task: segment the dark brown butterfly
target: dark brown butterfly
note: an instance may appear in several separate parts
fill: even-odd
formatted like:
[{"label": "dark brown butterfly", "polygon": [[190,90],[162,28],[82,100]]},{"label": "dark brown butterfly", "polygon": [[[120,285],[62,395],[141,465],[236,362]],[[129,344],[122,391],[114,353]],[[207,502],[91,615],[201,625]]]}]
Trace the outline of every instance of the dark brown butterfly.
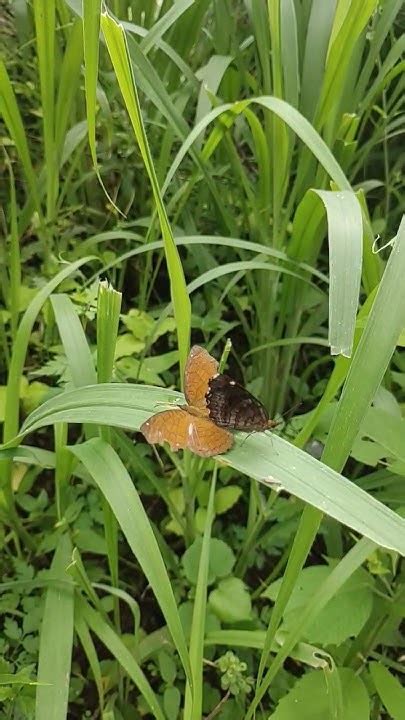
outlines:
[{"label": "dark brown butterfly", "polygon": [[206,395],[206,402],[210,419],[219,427],[235,430],[250,431],[261,431],[275,427],[278,423],[270,418],[265,406],[241,385],[225,374],[218,374],[209,380],[209,389]]},{"label": "dark brown butterfly", "polygon": [[144,422],[140,429],[149,443],[154,444],[168,443],[172,451],[186,448],[203,457],[209,457],[227,452],[233,444],[233,437],[231,433],[215,424],[209,419],[206,398],[210,380],[218,371],[218,362],[203,348],[199,346],[193,346],[188,357],[185,370],[184,386],[187,405],[157,413]]},{"label": "dark brown butterfly", "polygon": [[187,448],[200,456],[207,457],[227,452],[233,444],[233,438],[229,430],[260,431],[275,427],[278,423],[270,419],[266,409],[259,400],[252,395],[241,385],[228,376],[218,373],[218,362],[201,346],[192,346],[186,365],[184,382],[187,405],[157,413],[144,422],[140,429],[150,444],[167,442],[173,451]]}]

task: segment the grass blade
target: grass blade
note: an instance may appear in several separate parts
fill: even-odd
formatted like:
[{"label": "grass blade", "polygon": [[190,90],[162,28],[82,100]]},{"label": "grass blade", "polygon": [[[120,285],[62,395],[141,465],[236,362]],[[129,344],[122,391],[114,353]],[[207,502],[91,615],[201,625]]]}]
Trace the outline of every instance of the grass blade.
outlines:
[{"label": "grass blade", "polygon": [[177,328],[181,376],[183,377],[186,360],[188,352],[191,322],[191,308],[180,258],[175,242],[163,202],[143,122],[136,85],[132,71],[125,34],[122,26],[106,14],[102,14],[101,22],[102,28],[110,56],[139,147],[151,184],[164,242],[165,252],[170,280],[171,292]]},{"label": "grass blade", "polygon": [[351,357],[353,342],[360,287],[362,267],[362,240],[363,230],[361,209],[355,194],[349,191],[333,192],[319,190],[315,191],[324,204],[327,212],[328,228],[330,281],[329,298],[329,342],[332,354],[342,354],[347,357]]},{"label": "grass blade", "polygon": [[80,611],[80,605],[78,602],[75,611],[75,628],[82,647],[87,659],[96,684],[99,702],[100,713],[103,713],[104,703],[104,696],[103,679],[99,661],[93,641],[87,625]]},{"label": "grass blade", "polygon": [[36,176],[33,168],[26,135],[13,88],[4,62],[0,59],[0,112],[3,118],[9,133],[16,146],[18,154],[24,170],[29,189],[29,193],[34,201],[36,210],[42,219],[42,214],[41,205],[38,192]]},{"label": "grass blade", "polygon": [[303,612],[299,614],[281,649],[277,654],[259,689],[258,689],[246,715],[246,720],[251,720],[258,705],[270,686],[274,678],[308,626],[350,577],[375,550],[375,545],[363,537],[347,554],[339,563],[326,580],[320,589],[308,604]]},{"label": "grass blade", "polygon": [[96,383],[96,374],[92,357],[81,323],[73,305],[68,295],[64,294],[51,295],[51,301],[58,329],[67,358],[70,371],[74,386],[89,385]]},{"label": "grass blade", "polygon": [[132,655],[119,636],[101,617],[99,614],[82,601],[80,605],[80,611],[84,619],[90,628],[118,661],[131,678],[143,696],[150,708],[154,716],[158,720],[165,720],[165,716],[160,707],[159,702],[146,677]]},{"label": "grass blade", "polygon": [[83,60],[83,34],[80,20],[76,20],[70,31],[61,67],[55,111],[55,143],[58,163],[60,163],[71,111],[81,79],[81,67]]},{"label": "grass blade", "polygon": [[[398,341],[399,336],[405,324],[405,284],[403,280],[405,273],[405,217],[404,215],[364,330],[349,369],[336,412],[332,423],[322,460],[338,468],[342,467],[352,447],[362,420],[380,385]],[[356,402],[352,402],[355,396]]]},{"label": "grass blade", "polygon": [[150,49],[158,42],[163,35],[192,4],[194,0],[180,0],[171,6],[167,12],[159,19],[147,33],[139,45],[146,55]]},{"label": "grass blade", "polygon": [[38,59],[43,125],[43,133],[47,191],[46,191],[47,213],[47,221],[51,220],[54,214],[58,190],[58,162],[55,144],[55,0],[49,0],[45,3],[41,0],[34,0],[33,5],[35,21],[37,55]]},{"label": "grass blade", "polygon": [[200,557],[195,595],[190,638],[190,660],[194,681],[194,696],[189,686],[187,687],[184,714],[185,720],[199,720],[202,716],[203,692],[203,661],[207,595],[208,576],[210,555],[210,544],[212,524],[214,519],[214,506],[217,470],[217,466],[215,465],[212,477]]},{"label": "grass blade", "polygon": [[[267,485],[282,488],[379,544],[405,554],[405,520],[331,468],[274,434],[257,433],[248,437],[237,435],[234,448],[220,459],[237,470]],[[178,400],[185,402],[183,396],[179,393],[150,386],[139,386],[114,383],[72,390],[46,402],[29,416],[23,426],[19,438],[12,439],[14,444],[25,435],[39,428],[55,422],[89,422],[98,424],[107,411],[110,425],[135,430],[155,411],[157,402],[169,403]]]},{"label": "grass blade", "polygon": [[239,101],[235,103],[222,105],[214,109],[209,113],[195,126],[181,146],[166,176],[162,191],[164,194],[182,160],[190,149],[194,142],[209,124],[226,113],[234,120],[250,105],[258,105],[273,112],[285,122],[298,136],[310,150],[332,179],[341,190],[351,190],[350,184],[343,171],[326,144],[310,123],[304,117],[301,113],[283,100],[270,96],[263,96],[244,101]]},{"label": "grass blade", "polygon": [[98,165],[97,161],[96,142],[96,92],[98,71],[101,0],[83,0],[83,32],[84,66],[86,110],[89,145],[94,168],[97,170]]},{"label": "grass blade", "polygon": [[192,679],[187,648],[173,592],[155,536],[138,494],[126,469],[112,447],[98,437],[83,444],[70,447],[71,452],[79,459],[90,473],[111,507],[120,527],[151,586],[164,615],[187,676],[192,686]]},{"label": "grass blade", "polygon": [[[112,379],[115,352],[122,298],[122,294],[114,290],[112,286],[106,281],[101,281],[98,288],[97,313],[97,382],[108,382]],[[117,521],[110,506],[103,496],[103,503],[104,531],[107,548],[107,552],[112,585],[119,586],[119,567],[118,528]],[[111,442],[111,429],[103,424],[100,428],[100,435],[106,443]],[[120,630],[120,612],[118,599],[114,598],[114,614],[116,627]]]},{"label": "grass blade", "polygon": [[42,288],[31,302],[23,316],[19,326],[14,345],[9,371],[6,398],[6,406],[3,436],[5,442],[15,435],[18,427],[19,403],[19,384],[23,371],[26,354],[33,326],[42,307],[55,288],[66,278],[92,259],[88,256],[66,266]]},{"label": "grass blade", "polygon": [[61,535],[51,567],[51,573],[54,580],[63,580],[63,588],[51,585],[47,590],[40,637],[38,673],[38,682],[45,684],[37,686],[36,697],[36,720],[65,720],[67,716],[68,704],[68,697],[73,639],[74,593],[74,586],[66,572],[66,568],[70,561],[72,548],[70,540],[67,535]]}]

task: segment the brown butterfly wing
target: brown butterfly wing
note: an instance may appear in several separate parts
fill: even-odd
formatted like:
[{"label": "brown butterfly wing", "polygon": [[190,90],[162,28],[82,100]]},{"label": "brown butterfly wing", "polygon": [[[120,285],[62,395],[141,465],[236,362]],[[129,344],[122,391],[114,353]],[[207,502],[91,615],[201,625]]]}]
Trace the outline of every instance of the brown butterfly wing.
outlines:
[{"label": "brown butterfly wing", "polygon": [[261,402],[250,393],[241,385],[226,375],[219,375],[209,380],[209,390],[206,397],[209,418],[220,427],[234,430],[257,431],[264,430],[276,424],[269,420],[268,412]]},{"label": "brown butterfly wing", "polygon": [[194,416],[182,409],[175,409],[161,412],[154,415],[144,422],[140,429],[148,442],[152,444],[159,444],[168,443],[172,451],[189,448],[194,453],[203,457],[208,457],[226,452],[233,445],[233,436],[227,431],[217,426],[207,418]]},{"label": "brown butterfly wing", "polygon": [[185,371],[185,379],[184,386],[187,403],[195,408],[208,414],[206,408],[206,401],[205,397],[209,389],[208,384],[210,379],[218,373],[218,362],[202,347],[196,345],[192,347],[187,360]]}]

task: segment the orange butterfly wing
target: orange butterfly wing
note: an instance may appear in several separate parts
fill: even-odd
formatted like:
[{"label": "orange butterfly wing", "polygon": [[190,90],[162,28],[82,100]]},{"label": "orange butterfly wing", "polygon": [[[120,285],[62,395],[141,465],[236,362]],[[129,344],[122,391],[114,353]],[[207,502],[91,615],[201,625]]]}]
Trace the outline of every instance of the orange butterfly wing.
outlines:
[{"label": "orange butterfly wing", "polygon": [[189,405],[208,414],[205,397],[209,388],[208,381],[218,373],[218,362],[202,347],[196,345],[191,348],[186,364],[184,388],[186,400]]},{"label": "orange butterfly wing", "polygon": [[182,409],[174,409],[157,413],[144,422],[140,429],[148,442],[152,444],[159,444],[168,443],[172,451],[176,451],[187,448],[199,456],[206,457],[224,453],[233,445],[233,436],[229,431],[218,427],[207,418],[194,416]]}]

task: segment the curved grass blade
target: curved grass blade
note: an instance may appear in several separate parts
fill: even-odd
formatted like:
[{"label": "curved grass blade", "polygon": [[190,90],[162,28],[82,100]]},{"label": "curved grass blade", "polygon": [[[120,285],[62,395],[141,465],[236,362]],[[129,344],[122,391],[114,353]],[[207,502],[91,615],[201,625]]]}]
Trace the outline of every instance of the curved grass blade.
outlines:
[{"label": "curved grass blade", "polygon": [[[405,520],[334,470],[276,435],[268,433],[256,433],[247,437],[237,433],[234,449],[219,458],[237,470],[269,486],[285,490],[383,546],[405,554]],[[154,387],[119,384],[105,384],[67,392],[46,402],[29,416],[23,426],[20,435],[12,441],[14,445],[27,434],[54,422],[99,423],[101,417],[108,415],[110,425],[135,430],[156,410],[156,403],[184,402],[183,396],[179,393]]]},{"label": "curved grass blade", "polygon": [[42,218],[42,212],[36,177],[32,163],[27,138],[15,94],[5,65],[2,59],[0,59],[0,113],[3,118],[10,135],[14,142],[26,176],[29,192],[34,202],[35,208],[38,213],[40,218]]},{"label": "curved grass blade", "polygon": [[382,381],[402,330],[405,325],[405,284],[403,280],[405,273],[405,215],[401,223],[369,316],[349,369],[329,434],[322,459],[335,467],[340,468],[346,460],[356,437],[361,423]]},{"label": "curved grass blade", "polygon": [[103,620],[99,614],[83,601],[80,601],[80,611],[83,618],[89,627],[97,636],[108,649],[126,671],[137,687],[143,696],[156,720],[166,720],[157,698],[146,677],[131,653],[125,645],[117,633]]},{"label": "curved grass blade", "polygon": [[[229,118],[236,119],[238,115],[243,114],[244,110],[252,105],[258,105],[274,113],[288,125],[306,145],[336,184],[339,189],[351,190],[350,184],[339,164],[324,141],[313,127],[300,112],[284,101],[278,98],[270,96],[263,96],[220,106],[214,109],[209,113],[195,126],[181,146],[167,174],[162,190],[162,196],[170,184],[170,183],[181,162],[196,140],[209,124],[224,114]],[[215,149],[213,145],[211,152]]]},{"label": "curved grass blade", "polygon": [[51,295],[51,301],[57,325],[67,359],[74,386],[88,385],[95,384],[97,380],[94,364],[88,344],[80,321],[73,304],[68,295],[64,294]]},{"label": "curved grass blade", "polygon": [[[219,245],[244,250],[271,257],[277,258],[296,268],[312,274],[317,277],[323,282],[328,284],[329,280],[328,277],[317,269],[303,262],[299,262],[282,251],[253,242],[236,238],[231,238],[219,236],[181,236],[175,238],[176,245],[180,246],[197,245]],[[146,252],[158,250],[163,247],[163,242],[155,241],[141,246],[122,254],[109,263],[103,266],[97,273],[90,277],[86,284],[90,285],[97,277],[130,258]],[[110,235],[114,239],[114,233],[105,233],[105,239],[108,240]],[[101,236],[96,236],[95,242],[98,242]]]},{"label": "curved grass blade", "polygon": [[345,556],[334,569],[305,608],[303,612],[299,614],[282,647],[277,654],[261,685],[257,690],[246,715],[246,720],[251,720],[258,705],[270,686],[272,681],[295,646],[299,641],[306,629],[315,618],[350,577],[375,550],[375,545],[364,537]]},{"label": "curved grass blade", "polygon": [[24,314],[19,326],[13,348],[13,352],[9,369],[6,398],[6,406],[3,436],[5,443],[16,433],[18,426],[18,409],[19,385],[24,366],[26,354],[32,330],[37,317],[43,305],[56,287],[66,278],[92,259],[92,256],[87,256],[65,267],[40,290],[31,302]]},{"label": "curved grass blade", "polygon": [[71,452],[83,463],[108,502],[132,550],[149,582],[164,615],[187,676],[192,687],[192,678],[188,653],[185,639],[172,589],[156,538],[138,494],[127,471],[118,456],[110,445],[99,438],[94,438],[85,443],[70,447]]},{"label": "curved grass blade", "polygon": [[171,294],[176,322],[179,350],[181,378],[183,376],[188,351],[191,322],[191,307],[181,262],[163,202],[143,122],[136,85],[132,70],[125,33],[121,25],[104,13],[101,18],[101,25],[109,53],[138,144],[151,184],[162,233],[167,264],[170,280]]}]

